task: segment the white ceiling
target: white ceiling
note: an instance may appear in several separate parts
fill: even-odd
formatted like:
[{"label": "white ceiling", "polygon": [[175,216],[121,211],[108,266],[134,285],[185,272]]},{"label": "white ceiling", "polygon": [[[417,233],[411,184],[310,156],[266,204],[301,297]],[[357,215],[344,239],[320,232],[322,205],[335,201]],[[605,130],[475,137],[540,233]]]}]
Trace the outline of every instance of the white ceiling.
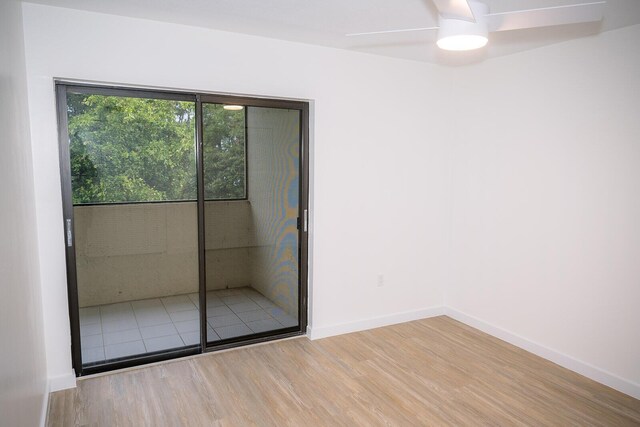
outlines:
[{"label": "white ceiling", "polygon": [[[456,53],[440,51],[435,45],[435,31],[352,37],[345,37],[346,33],[433,26],[437,26],[437,11],[430,0],[26,0],[36,3],[196,26],[339,48],[394,57],[455,65],[500,56],[640,23],[640,0],[608,0],[604,21],[600,23],[579,24],[495,33],[490,34],[489,46],[477,52]],[[498,12],[581,3],[594,0],[486,0],[491,12]]]}]

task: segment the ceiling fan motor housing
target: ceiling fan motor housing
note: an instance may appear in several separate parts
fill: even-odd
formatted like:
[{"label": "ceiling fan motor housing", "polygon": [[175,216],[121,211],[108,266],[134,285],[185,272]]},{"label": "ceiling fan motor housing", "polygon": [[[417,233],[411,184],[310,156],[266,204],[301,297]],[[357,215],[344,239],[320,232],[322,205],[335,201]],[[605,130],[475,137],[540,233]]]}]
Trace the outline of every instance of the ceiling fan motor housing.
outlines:
[{"label": "ceiling fan motor housing", "polygon": [[451,19],[440,16],[439,20],[438,39],[438,46],[443,49],[448,50],[468,50],[475,49],[485,46],[488,40],[488,26],[486,16],[488,13],[488,6],[482,2],[471,0],[469,4],[474,15],[475,22],[459,19]]}]

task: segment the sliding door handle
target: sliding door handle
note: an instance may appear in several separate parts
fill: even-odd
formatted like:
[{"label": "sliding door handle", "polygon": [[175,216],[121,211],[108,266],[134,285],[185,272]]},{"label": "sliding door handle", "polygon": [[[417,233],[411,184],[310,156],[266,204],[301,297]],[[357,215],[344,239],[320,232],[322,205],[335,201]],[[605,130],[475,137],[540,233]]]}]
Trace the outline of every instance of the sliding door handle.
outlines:
[{"label": "sliding door handle", "polygon": [[72,224],[71,219],[66,219],[66,234],[67,246],[72,248],[73,244],[73,239]]},{"label": "sliding door handle", "polygon": [[303,230],[304,232],[308,232],[308,211],[305,209],[303,212]]}]

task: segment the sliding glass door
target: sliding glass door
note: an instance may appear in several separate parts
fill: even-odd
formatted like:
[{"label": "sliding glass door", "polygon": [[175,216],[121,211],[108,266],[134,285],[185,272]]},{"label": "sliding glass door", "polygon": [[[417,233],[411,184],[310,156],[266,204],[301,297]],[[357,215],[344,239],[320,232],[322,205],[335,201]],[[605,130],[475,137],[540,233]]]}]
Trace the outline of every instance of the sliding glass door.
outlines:
[{"label": "sliding glass door", "polygon": [[281,330],[299,329],[299,306],[300,300],[298,219],[300,215],[300,168],[301,110],[285,108],[266,108],[237,103],[227,104],[220,102],[202,102],[203,165],[204,179],[204,213],[206,276],[207,341],[209,345],[228,340],[243,339],[248,336],[260,336]]},{"label": "sliding glass door", "polygon": [[198,242],[195,96],[169,95],[135,91],[108,90],[96,88],[72,87],[59,91],[61,105],[65,107],[64,126],[67,136],[61,155],[70,172],[63,179],[71,203],[66,205],[65,220],[66,244],[70,258],[69,269],[75,277],[73,303],[77,308],[79,352],[78,362],[83,369],[174,352],[182,353],[201,342],[198,308]]},{"label": "sliding glass door", "polygon": [[79,375],[302,333],[306,325],[306,248],[307,164],[306,160],[307,104],[299,102],[76,85],[57,84],[59,118],[61,174],[74,368]]}]

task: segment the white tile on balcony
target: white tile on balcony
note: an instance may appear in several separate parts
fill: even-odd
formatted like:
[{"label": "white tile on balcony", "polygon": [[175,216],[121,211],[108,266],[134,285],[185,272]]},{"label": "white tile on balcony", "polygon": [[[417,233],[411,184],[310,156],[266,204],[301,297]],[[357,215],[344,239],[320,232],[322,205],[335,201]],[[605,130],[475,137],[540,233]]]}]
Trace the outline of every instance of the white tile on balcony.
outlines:
[{"label": "white tile on balcony", "polygon": [[223,305],[224,306],[215,307],[211,307],[207,306],[207,317],[212,317],[233,314],[233,312],[227,306]]},{"label": "white tile on balcony", "polygon": [[179,334],[182,339],[185,345],[195,345],[200,344],[200,333],[198,332],[187,332],[189,333]]},{"label": "white tile on balcony", "polygon": [[183,347],[184,343],[180,337],[181,336],[177,335],[172,335],[154,338],[148,339],[143,341],[148,352],[153,352],[162,350],[166,350]]},{"label": "white tile on balcony", "polygon": [[138,315],[139,314],[147,314],[168,313],[163,304],[159,303],[160,304],[156,304],[145,306],[137,306],[134,310],[134,314]]},{"label": "white tile on balcony", "polygon": [[285,315],[287,314],[282,308],[278,307],[275,307],[271,308],[265,308],[265,311],[269,313],[272,317],[275,317]]},{"label": "white tile on balcony", "polygon": [[191,310],[198,309],[187,295],[177,295],[179,296],[166,297],[161,299],[166,309],[170,313],[180,311]]},{"label": "white tile on balcony", "polygon": [[275,316],[274,318],[284,326],[287,327],[297,326],[298,324],[298,319],[294,317],[287,314],[282,314],[284,315]]},{"label": "white tile on balcony", "polygon": [[194,320],[199,318],[199,311],[197,310],[189,310],[187,311],[179,311],[170,313],[171,320],[174,322],[185,321],[190,320]]},{"label": "white tile on balcony", "polygon": [[122,331],[137,328],[138,326],[136,321],[135,316],[125,316],[125,317],[110,321],[107,322],[103,321],[102,326],[104,333],[108,333]]},{"label": "white tile on balcony", "polygon": [[260,295],[261,296],[251,296],[251,299],[262,308],[272,308],[277,306],[270,300]]},{"label": "white tile on balcony", "polygon": [[[83,363],[92,363],[108,359],[125,357],[150,352],[198,344],[200,339],[199,304],[199,293],[193,293],[171,297],[148,299],[107,305],[99,307],[88,307],[81,309],[81,335]],[[289,315],[264,296],[252,288],[244,287],[207,292],[207,338],[209,342],[297,325],[297,319]]]},{"label": "white tile on balcony", "polygon": [[200,327],[200,323],[199,319],[194,319],[196,320],[191,320],[174,322],[174,326],[175,326],[179,333],[183,333],[190,332],[199,331]]},{"label": "white tile on balcony", "polygon": [[134,329],[124,330],[115,332],[105,333],[104,336],[104,346],[108,345],[117,344],[128,342],[141,340],[142,338],[140,331],[137,327]]},{"label": "white tile on balcony", "polygon": [[139,310],[135,311],[135,316],[140,327],[152,326],[164,324],[172,322],[171,318],[164,308],[163,306],[155,308]]},{"label": "white tile on balcony", "polygon": [[273,330],[282,329],[282,325],[274,319],[263,319],[265,320],[260,320],[252,322],[248,322],[246,325],[255,333],[263,332]]},{"label": "white tile on balcony", "polygon": [[176,328],[173,323],[165,323],[165,324],[143,327],[140,328],[141,335],[143,339],[148,339],[153,338],[170,335],[174,335],[178,333]]},{"label": "white tile on balcony", "polygon": [[80,327],[81,337],[100,334],[102,333],[102,328],[101,323],[91,323],[93,324],[82,325],[81,323]]},{"label": "white tile on balcony", "polygon": [[242,324],[243,323],[237,315],[233,314],[229,314],[229,315],[210,317],[207,319],[210,326],[215,329],[215,328],[220,327],[238,324]]},{"label": "white tile on balcony", "polygon": [[102,361],[106,360],[105,359],[105,354],[104,347],[100,346],[101,347],[95,347],[82,350],[82,363],[85,364]]},{"label": "white tile on balcony", "polygon": [[84,308],[80,308],[79,310],[80,324],[82,325],[100,323],[101,320],[99,307],[88,307]]},{"label": "white tile on balcony", "polygon": [[215,332],[212,328],[208,327],[207,330],[207,342],[211,342],[220,340],[220,338]]},{"label": "white tile on balcony", "polygon": [[225,306],[224,302],[219,298],[207,295],[206,303],[207,305],[207,309],[211,308],[209,307],[214,307]]},{"label": "white tile on balcony", "polygon": [[136,341],[116,344],[110,345],[105,346],[105,355],[107,359],[113,359],[123,357],[131,356],[146,353],[146,349],[144,345],[142,340]]},{"label": "white tile on balcony", "polygon": [[244,323],[260,320],[271,319],[271,317],[265,310],[260,309],[258,310],[250,311],[238,313],[237,315]]},{"label": "white tile on balcony", "polygon": [[252,334],[254,332],[246,326],[247,325],[243,324],[239,324],[214,328],[214,330],[221,339],[226,339],[246,335]]},{"label": "white tile on balcony", "polygon": [[83,337],[81,337],[81,348],[83,352],[87,349],[98,347],[102,347],[104,345],[102,333],[97,335],[90,335]]},{"label": "white tile on balcony", "polygon": [[259,307],[255,302],[251,301],[246,301],[248,302],[237,303],[239,304],[233,304],[229,305],[229,307],[233,312],[238,313],[260,309],[260,305]]},{"label": "white tile on balcony", "polygon": [[188,296],[192,303],[197,307],[199,307],[199,293],[191,293],[193,294],[188,294]]},{"label": "white tile on balcony", "polygon": [[112,322],[119,321],[131,321],[131,320],[135,321],[134,310],[129,311],[115,312],[105,313],[101,313],[102,323]]}]

